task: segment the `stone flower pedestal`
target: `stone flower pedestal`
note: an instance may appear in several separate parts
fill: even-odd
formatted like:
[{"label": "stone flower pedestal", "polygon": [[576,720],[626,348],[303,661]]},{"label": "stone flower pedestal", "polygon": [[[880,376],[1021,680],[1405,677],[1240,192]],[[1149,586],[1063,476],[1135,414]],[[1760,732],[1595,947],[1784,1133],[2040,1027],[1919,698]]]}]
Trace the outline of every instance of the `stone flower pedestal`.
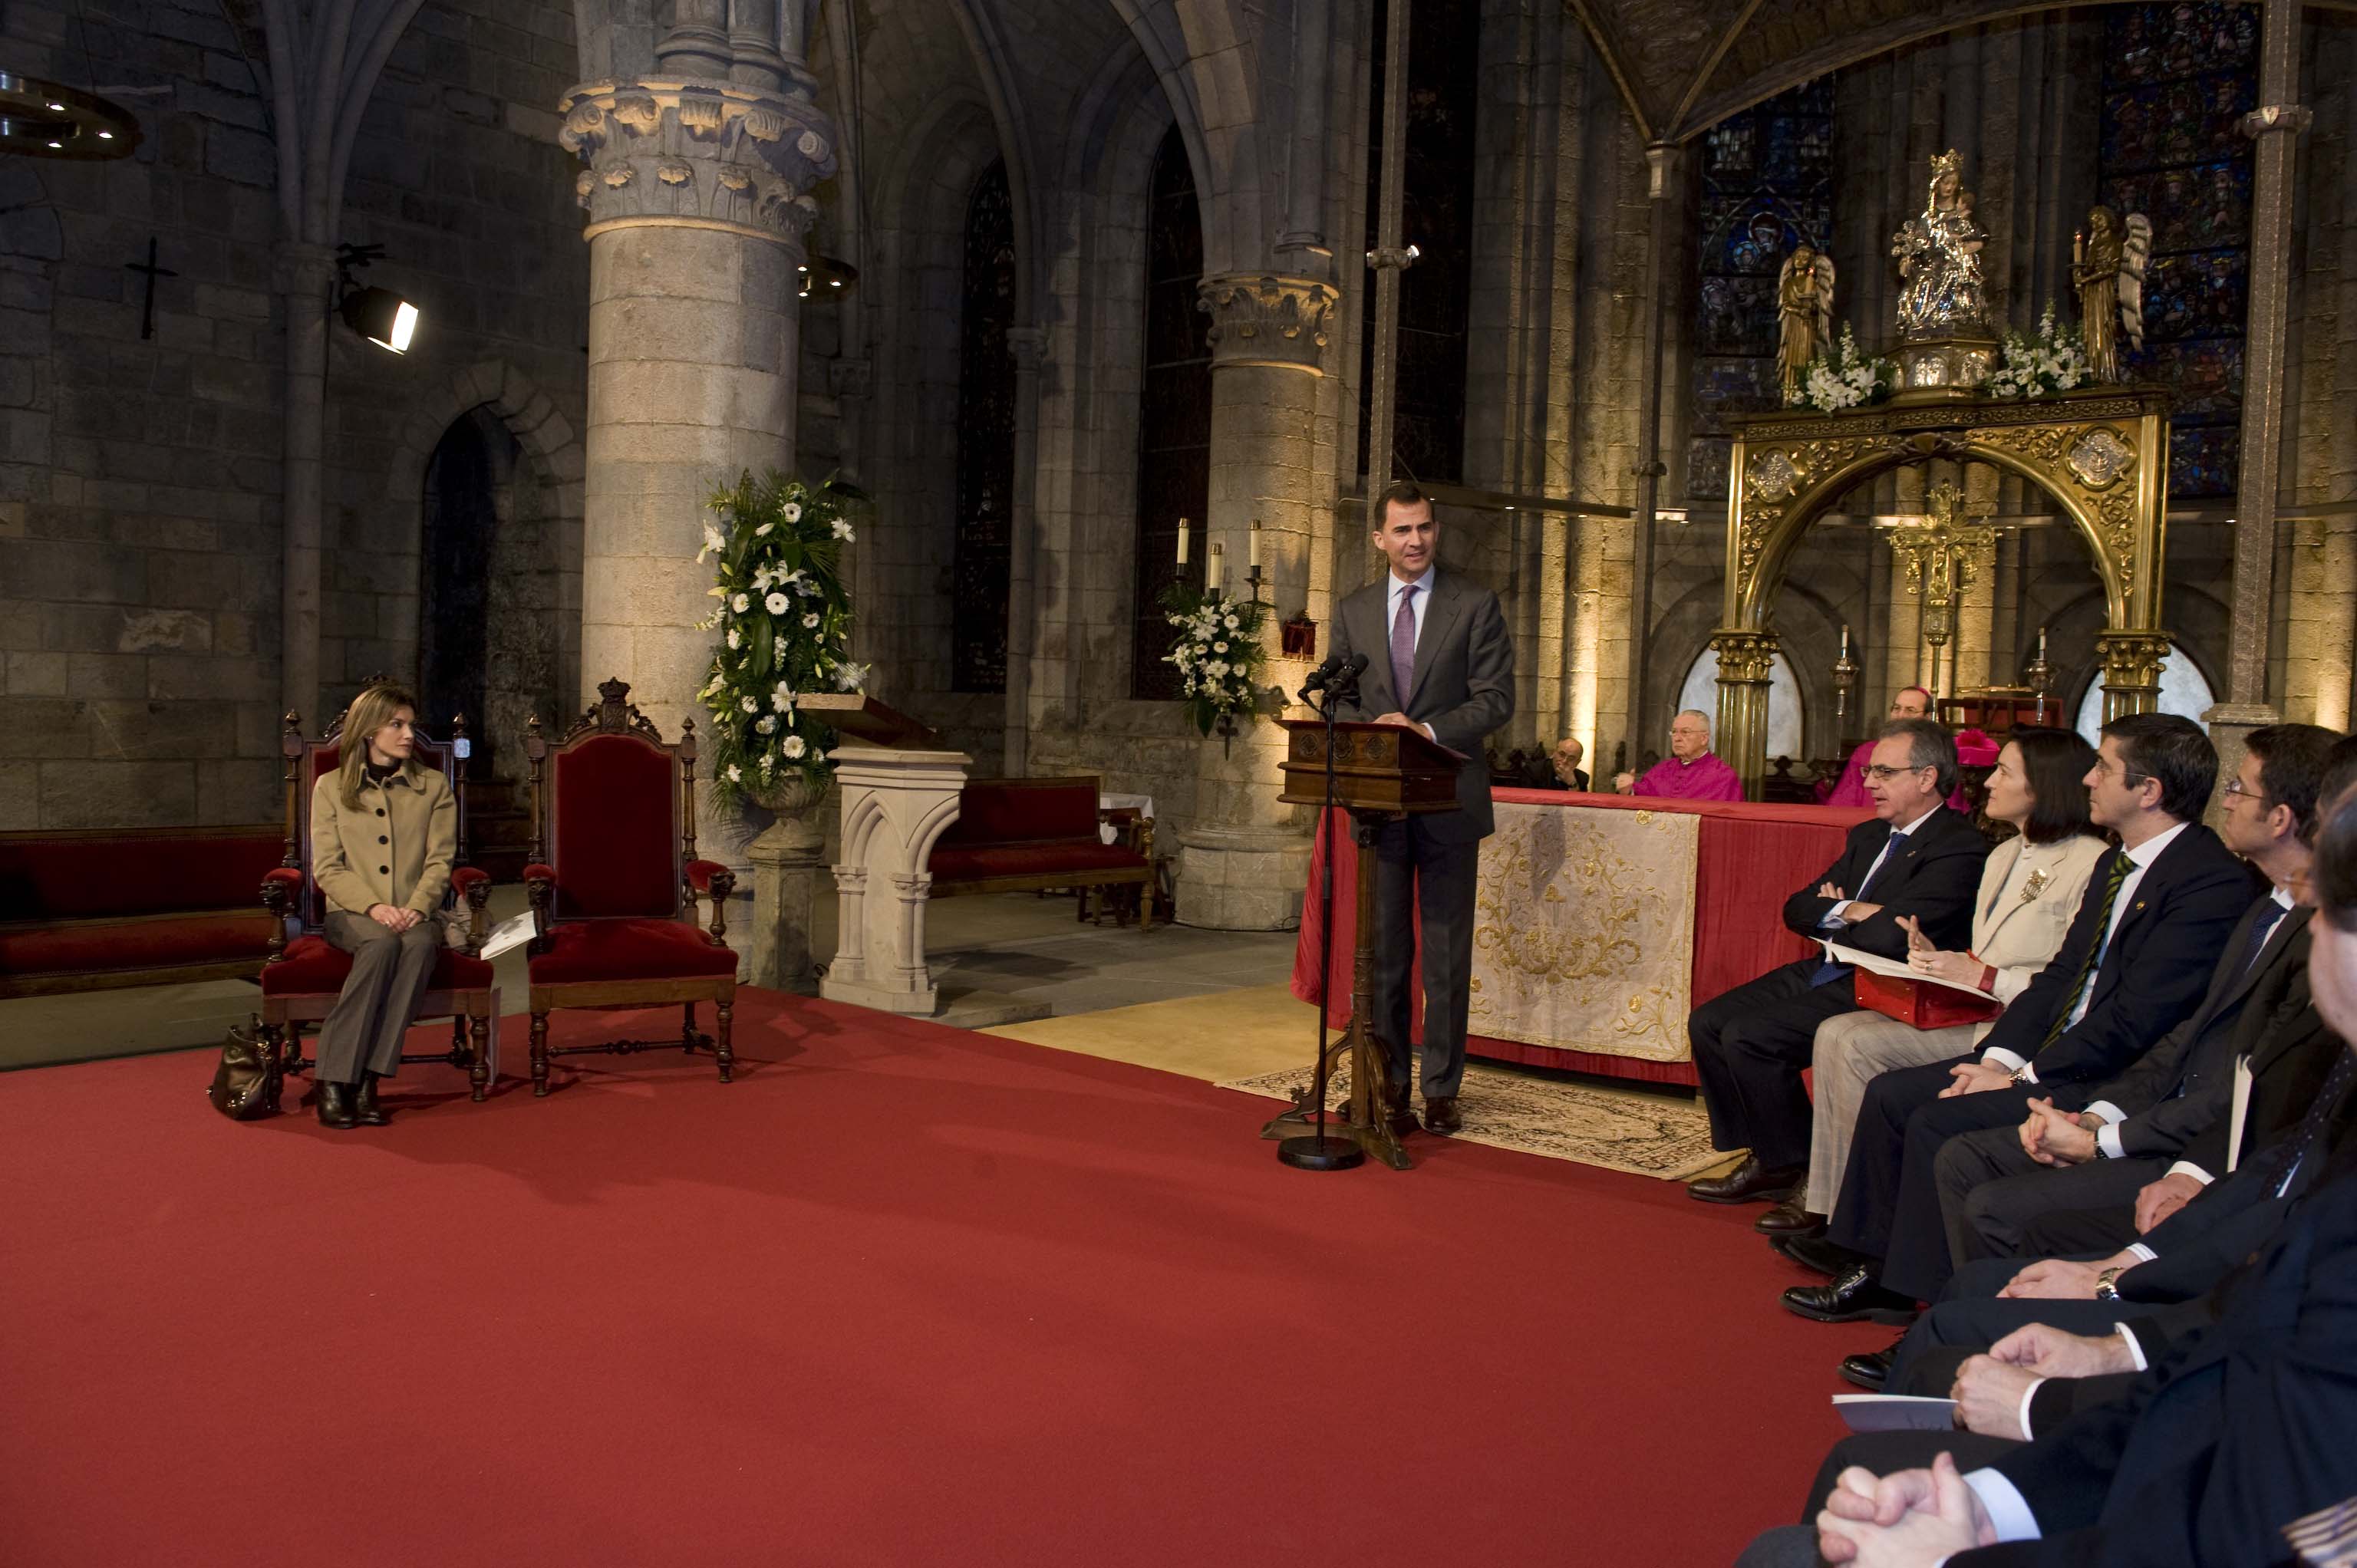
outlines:
[{"label": "stone flower pedestal", "polygon": [[748,983],[774,989],[808,992],[815,974],[811,941],[812,920],[823,851],[823,833],[816,816],[827,788],[798,771],[767,789],[748,791],[750,800],[774,814],[776,821],[747,847],[755,872]]}]

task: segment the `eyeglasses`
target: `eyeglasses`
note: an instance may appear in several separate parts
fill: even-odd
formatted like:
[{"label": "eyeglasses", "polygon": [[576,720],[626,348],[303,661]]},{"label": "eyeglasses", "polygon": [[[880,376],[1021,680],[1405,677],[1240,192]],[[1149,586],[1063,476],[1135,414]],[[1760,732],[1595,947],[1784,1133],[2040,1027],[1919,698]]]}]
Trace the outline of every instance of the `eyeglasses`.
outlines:
[{"label": "eyeglasses", "polygon": [[1887,782],[1899,776],[1918,771],[1931,770],[1934,765],[1898,768],[1878,765],[1870,765],[1864,769],[1866,777],[1878,782]]},{"label": "eyeglasses", "polygon": [[2245,799],[2263,805],[2270,804],[2269,798],[2260,792],[2246,789],[2238,776],[2228,780],[2222,788],[2222,794],[2226,797]]}]

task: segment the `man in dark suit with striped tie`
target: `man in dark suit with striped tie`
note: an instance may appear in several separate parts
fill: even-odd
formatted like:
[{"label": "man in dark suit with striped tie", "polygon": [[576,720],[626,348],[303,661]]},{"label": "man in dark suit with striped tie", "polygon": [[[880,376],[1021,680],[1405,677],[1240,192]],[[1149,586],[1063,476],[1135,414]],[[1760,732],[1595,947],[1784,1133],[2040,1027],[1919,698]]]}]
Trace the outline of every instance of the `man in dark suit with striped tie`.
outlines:
[{"label": "man in dark suit with striped tie", "polygon": [[1411,1040],[1409,974],[1419,918],[1423,948],[1423,1078],[1426,1128],[1444,1134],[1462,1128],[1458,1095],[1465,1061],[1480,841],[1493,832],[1493,812],[1482,742],[1513,714],[1513,649],[1496,594],[1460,574],[1437,568],[1438,528],[1432,504],[1411,482],[1389,486],[1379,498],[1371,534],[1390,567],[1382,579],[1345,597],[1334,617],[1333,654],[1346,660],[1357,650],[1372,655],[1357,687],[1359,701],[1343,706],[1341,716],[1406,726],[1464,756],[1458,777],[1458,810],[1417,814],[1384,824],[1377,847],[1377,969],[1372,1025],[1389,1059],[1388,1101],[1400,1122],[1410,1117]]},{"label": "man in dark suit with striped tie", "polygon": [[1935,1159],[1950,1136],[2021,1123],[2032,1098],[2078,1093],[2118,1076],[2199,1006],[2221,949],[2262,888],[2252,872],[2201,822],[2217,779],[2217,754],[2201,727],[2179,716],[2148,714],[2125,716],[2104,725],[2097,766],[2087,775],[2093,821],[2119,833],[2123,848],[2094,877],[2057,956],[1998,1019],[1976,1056],[1884,1073],[1870,1082],[1860,1107],[1840,1195],[1824,1241],[1792,1244],[1788,1254],[1831,1275],[1828,1285],[1788,1288],[1782,1305],[1797,1315],[1825,1322],[1903,1322],[1944,1283],[1950,1262],[1935,1181]]}]

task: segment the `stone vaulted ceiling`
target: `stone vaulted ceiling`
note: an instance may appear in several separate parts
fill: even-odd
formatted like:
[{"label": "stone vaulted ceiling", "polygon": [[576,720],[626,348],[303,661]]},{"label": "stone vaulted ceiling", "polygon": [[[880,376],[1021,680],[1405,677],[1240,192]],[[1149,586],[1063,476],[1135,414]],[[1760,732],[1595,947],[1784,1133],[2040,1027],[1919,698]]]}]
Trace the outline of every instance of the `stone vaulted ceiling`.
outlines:
[{"label": "stone vaulted ceiling", "polygon": [[[1729,114],[1825,72],[1955,28],[2061,7],[2014,0],[1566,0],[1603,56],[1634,119],[1648,141],[1684,142]],[[2310,9],[2357,10],[2357,0],[2309,0]]]}]

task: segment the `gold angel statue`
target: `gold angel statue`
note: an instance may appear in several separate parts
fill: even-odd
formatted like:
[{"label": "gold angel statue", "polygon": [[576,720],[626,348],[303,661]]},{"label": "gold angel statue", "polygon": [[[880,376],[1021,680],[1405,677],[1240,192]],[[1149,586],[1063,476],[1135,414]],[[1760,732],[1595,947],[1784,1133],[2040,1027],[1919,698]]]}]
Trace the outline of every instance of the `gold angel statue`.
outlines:
[{"label": "gold angel statue", "polygon": [[1777,293],[1781,327],[1780,374],[1786,402],[1792,402],[1802,387],[1808,364],[1832,349],[1835,266],[1831,256],[1805,243],[1797,246],[1780,270]]},{"label": "gold angel statue", "polygon": [[2072,283],[2081,306],[2083,339],[2093,381],[2115,382],[2121,380],[2119,343],[2124,335],[2130,347],[2141,351],[2144,335],[2142,290],[2151,246],[2152,227],[2147,215],[2130,212],[2124,220],[2111,209],[2098,204],[2088,214],[2088,230],[2073,235]]}]

